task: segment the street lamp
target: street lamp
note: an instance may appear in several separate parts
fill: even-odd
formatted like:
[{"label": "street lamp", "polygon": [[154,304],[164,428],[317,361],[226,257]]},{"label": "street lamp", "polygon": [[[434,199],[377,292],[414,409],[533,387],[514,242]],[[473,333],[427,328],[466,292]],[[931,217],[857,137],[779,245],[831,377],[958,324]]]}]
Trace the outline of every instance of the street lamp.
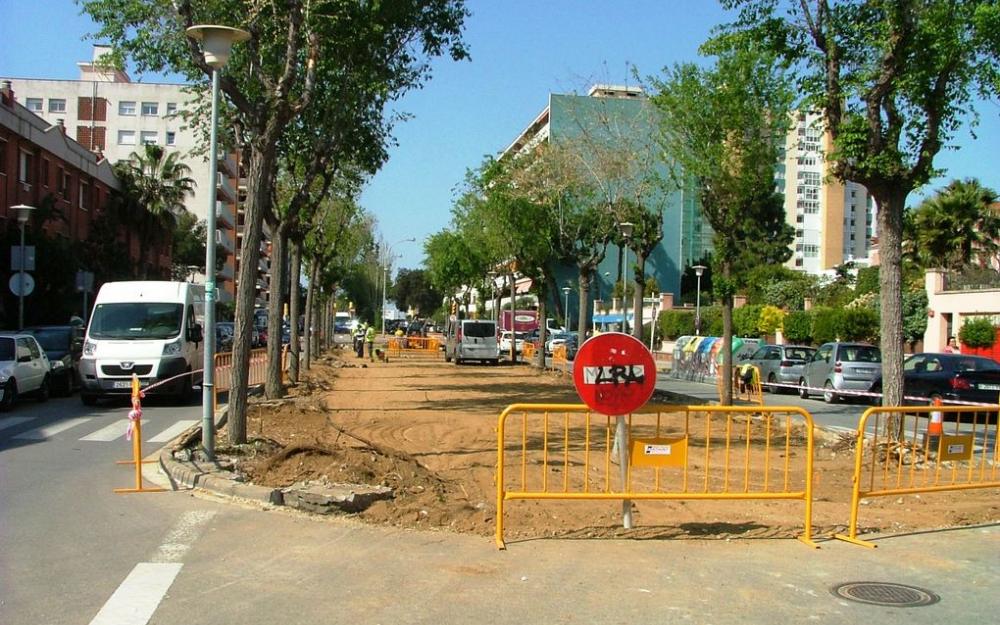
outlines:
[{"label": "street lamp", "polygon": [[497,306],[495,290],[496,292],[496,282],[497,272],[491,269],[487,274],[490,281],[491,293],[491,318],[493,321],[497,321]]},{"label": "street lamp", "polygon": [[568,298],[570,292],[572,289],[568,285],[561,288],[564,294],[564,311],[566,331],[568,332],[570,327],[569,317]]},{"label": "street lamp", "polygon": [[251,36],[248,32],[231,27],[215,25],[197,25],[186,29],[187,36],[201,42],[205,62],[212,67],[212,85],[210,151],[210,181],[212,192],[208,193],[208,209],[206,217],[205,313],[203,381],[202,386],[202,442],[205,454],[210,460],[214,459],[214,407],[213,403],[215,346],[216,332],[215,326],[216,270],[216,188],[218,184],[217,164],[218,156],[217,152],[219,72],[228,61],[233,43],[247,40]]},{"label": "street lamp", "polygon": [[706,268],[704,265],[697,265],[692,267],[696,273],[697,281],[696,304],[696,311],[695,324],[696,336],[700,336],[701,325],[700,308],[700,300],[701,278]]},{"label": "street lamp", "polygon": [[623,331],[628,335],[628,300],[627,293],[628,271],[628,245],[635,225],[630,222],[623,222],[618,225],[624,238],[625,244],[623,251],[624,256],[623,265]]},{"label": "street lamp", "polygon": [[388,276],[389,266],[392,259],[392,247],[400,243],[407,242],[415,242],[416,238],[410,237],[395,242],[386,248],[386,255],[383,260],[383,270],[384,272],[382,288],[382,305],[381,334],[385,336],[386,293],[386,284]]},{"label": "street lamp", "polygon": [[25,226],[29,219],[31,214],[35,209],[35,207],[21,204],[10,207],[15,211],[20,231],[20,259],[18,279],[18,331],[23,330],[24,324],[24,297],[26,277],[25,270]]}]

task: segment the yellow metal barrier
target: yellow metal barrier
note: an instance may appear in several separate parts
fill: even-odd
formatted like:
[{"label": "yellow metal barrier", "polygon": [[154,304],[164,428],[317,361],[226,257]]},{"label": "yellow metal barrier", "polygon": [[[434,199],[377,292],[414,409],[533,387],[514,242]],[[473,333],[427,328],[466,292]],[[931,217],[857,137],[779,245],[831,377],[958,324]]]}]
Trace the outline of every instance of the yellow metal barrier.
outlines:
[{"label": "yellow metal barrier", "polygon": [[[836,534],[836,538],[867,547],[876,547],[873,543],[857,538],[860,501],[867,498],[945,491],[1000,487],[997,444],[1000,410],[999,406],[974,406],[873,407],[866,410],[859,420],[857,432],[850,521],[847,534]],[[942,423],[946,417],[955,423]]]},{"label": "yellow metal barrier", "polygon": [[799,539],[812,547],[813,422],[810,413],[798,407],[758,407],[649,405],[627,417],[626,443],[630,458],[625,472],[617,467],[618,453],[613,453],[615,420],[592,412],[584,404],[513,404],[498,416],[496,545],[504,549],[504,502],[517,499],[554,500],[799,500],[804,502],[804,530]]},{"label": "yellow metal barrier", "polygon": [[[740,371],[741,367],[734,365],[733,369],[732,386],[732,399],[742,401],[758,405],[764,404],[760,372],[758,367],[750,365],[751,377],[749,382],[744,381]],[[716,383],[721,403],[723,394],[724,383],[720,368]]]},{"label": "yellow metal barrier", "polygon": [[552,353],[552,362],[553,366],[564,366],[568,364],[567,351],[567,347],[564,345],[559,345],[554,347]]},{"label": "yellow metal barrier", "polygon": [[430,356],[436,358],[441,357],[440,342],[438,338],[412,337],[388,337],[387,348],[388,357],[400,357],[404,355],[411,356]]},{"label": "yellow metal barrier", "polygon": [[524,360],[528,360],[534,357],[535,352],[537,348],[534,343],[530,342],[524,342],[522,346],[521,354]]}]

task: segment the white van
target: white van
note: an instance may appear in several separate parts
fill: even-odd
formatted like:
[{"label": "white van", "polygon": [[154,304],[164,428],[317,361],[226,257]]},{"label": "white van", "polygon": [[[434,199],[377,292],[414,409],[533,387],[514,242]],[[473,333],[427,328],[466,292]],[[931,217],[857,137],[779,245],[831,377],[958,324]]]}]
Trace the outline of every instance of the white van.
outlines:
[{"label": "white van", "polygon": [[[81,383],[81,400],[86,405],[94,405],[100,397],[129,394],[132,373],[137,375],[143,388],[183,373],[202,369],[204,354],[203,328],[205,304],[204,286],[183,282],[149,281],[109,282],[102,286],[96,298],[84,341],[83,353],[78,365]],[[201,383],[202,375],[198,374],[182,376],[151,391],[155,393],[172,394],[182,401],[190,396],[192,385]]]},{"label": "white van", "polygon": [[487,320],[461,320],[452,317],[448,322],[445,329],[445,362],[451,362],[453,358],[457,364],[467,360],[477,360],[494,364],[499,363],[499,356],[497,336],[497,325],[495,321]]}]

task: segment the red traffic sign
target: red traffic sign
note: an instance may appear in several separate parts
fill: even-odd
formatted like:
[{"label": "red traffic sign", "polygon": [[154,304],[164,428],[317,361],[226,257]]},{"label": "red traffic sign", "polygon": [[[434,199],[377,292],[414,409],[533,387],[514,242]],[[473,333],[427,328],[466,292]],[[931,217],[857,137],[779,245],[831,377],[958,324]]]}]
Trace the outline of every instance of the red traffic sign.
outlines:
[{"label": "red traffic sign", "polygon": [[621,333],[604,333],[587,340],[580,348],[574,361],[574,383],[581,400],[595,412],[611,416],[625,415],[632,412],[645,404],[651,396],[656,383],[656,367],[651,352],[637,338]]}]

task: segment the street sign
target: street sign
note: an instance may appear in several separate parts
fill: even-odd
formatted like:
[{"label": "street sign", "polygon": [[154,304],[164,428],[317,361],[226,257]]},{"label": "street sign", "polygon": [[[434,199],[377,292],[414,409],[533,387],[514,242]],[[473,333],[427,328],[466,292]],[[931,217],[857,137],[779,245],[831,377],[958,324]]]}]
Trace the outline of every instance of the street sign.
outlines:
[{"label": "street sign", "polygon": [[78,292],[93,292],[94,273],[86,271],[77,271],[75,275],[75,287]]},{"label": "street sign", "polygon": [[24,246],[24,266],[22,267],[21,257],[22,259],[21,247],[11,245],[11,271],[17,272],[20,271],[35,271],[35,246]]},{"label": "street sign", "polygon": [[29,273],[19,272],[12,275],[9,281],[9,287],[14,295],[23,296],[29,295],[33,292],[35,285],[33,278]]},{"label": "street sign", "polygon": [[603,333],[588,340],[580,347],[574,362],[574,383],[581,400],[594,411],[611,416],[624,415],[632,412],[646,403],[652,395],[656,380],[656,365],[651,353],[637,338],[621,333]]}]

